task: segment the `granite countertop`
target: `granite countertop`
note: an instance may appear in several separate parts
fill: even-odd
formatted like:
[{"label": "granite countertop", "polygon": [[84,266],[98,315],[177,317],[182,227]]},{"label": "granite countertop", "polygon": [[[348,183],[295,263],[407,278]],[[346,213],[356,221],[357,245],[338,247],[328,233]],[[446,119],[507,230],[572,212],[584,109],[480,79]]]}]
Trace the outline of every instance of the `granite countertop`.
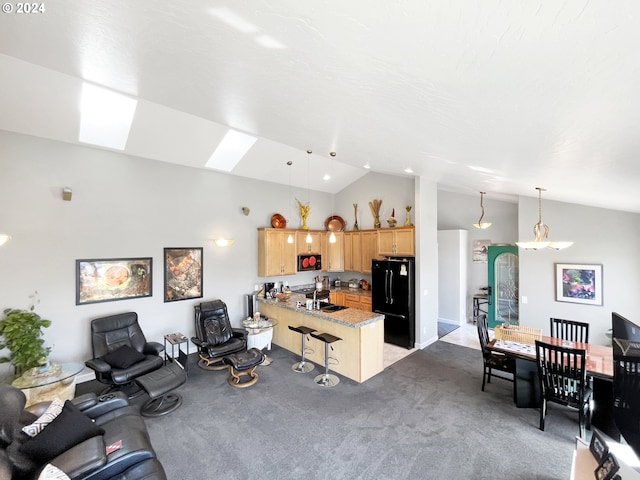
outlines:
[{"label": "granite countertop", "polygon": [[[355,328],[359,328],[369,324],[384,320],[384,315],[351,308],[347,308],[336,312],[324,312],[321,310],[307,310],[305,307],[307,298],[303,295],[293,293],[288,301],[284,302],[274,299],[266,299],[258,296],[258,302],[282,308],[328,321]],[[297,302],[301,302],[302,306],[297,308]]]},{"label": "granite countertop", "polygon": [[358,288],[351,288],[344,286],[337,288],[331,286],[330,292],[350,294],[368,297],[371,297],[372,293],[371,290],[365,290]]}]

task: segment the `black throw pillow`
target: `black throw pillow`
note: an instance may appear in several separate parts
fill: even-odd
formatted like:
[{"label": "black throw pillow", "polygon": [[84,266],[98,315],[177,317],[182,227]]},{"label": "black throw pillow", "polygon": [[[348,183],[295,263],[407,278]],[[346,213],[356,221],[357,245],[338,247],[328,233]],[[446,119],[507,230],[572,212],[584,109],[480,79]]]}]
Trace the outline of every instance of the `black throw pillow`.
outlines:
[{"label": "black throw pillow", "polygon": [[36,436],[26,441],[20,446],[19,451],[41,463],[45,463],[78,444],[97,435],[102,435],[106,432],[99,427],[67,399],[60,414]]},{"label": "black throw pillow", "polygon": [[145,355],[139,352],[130,346],[125,345],[103,356],[102,359],[114,368],[125,369],[145,359]]}]

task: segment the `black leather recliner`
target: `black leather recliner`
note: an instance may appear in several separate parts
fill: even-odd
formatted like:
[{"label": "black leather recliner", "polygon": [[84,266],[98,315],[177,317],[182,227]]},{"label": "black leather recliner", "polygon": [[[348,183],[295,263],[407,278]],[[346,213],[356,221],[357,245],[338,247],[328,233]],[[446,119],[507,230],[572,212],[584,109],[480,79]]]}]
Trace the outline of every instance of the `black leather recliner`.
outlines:
[{"label": "black leather recliner", "polygon": [[244,351],[247,347],[246,330],[239,328],[232,328],[229,318],[226,304],[220,300],[203,302],[195,306],[195,326],[196,336],[190,340],[198,347],[199,359],[198,365],[202,368],[208,370],[219,370],[228,368],[221,360],[228,354]]},{"label": "black leather recliner", "polygon": [[[0,383],[0,473],[0,479],[29,480],[38,478],[40,472],[46,464],[51,464],[63,471],[73,480],[96,480],[123,479],[166,480],[166,474],[151,444],[148,431],[137,407],[129,405],[129,401],[122,392],[115,392],[99,397],[92,393],[80,396],[70,401],[79,411],[76,415],[88,417],[90,425],[92,419],[102,432],[72,445],[67,437],[70,430],[79,429],[75,422],[67,428],[67,422],[61,422],[56,425],[52,422],[33,438],[46,433],[48,429],[55,429],[56,434],[48,434],[57,439],[49,448],[69,443],[69,446],[52,458],[37,458],[27,453],[23,445],[32,439],[20,429],[35,421],[48,407],[49,401],[34,405],[24,410],[26,398],[22,391],[7,384]],[[118,443],[120,448],[110,453],[106,453],[106,447]]]},{"label": "black leather recliner", "polygon": [[86,366],[94,370],[97,380],[108,385],[113,389],[118,389],[124,386],[133,386],[136,378],[163,367],[164,362],[160,354],[164,349],[163,345],[157,342],[147,342],[138,322],[137,313],[132,312],[125,313],[98,318],[91,321],[91,330],[93,358],[85,362]]}]

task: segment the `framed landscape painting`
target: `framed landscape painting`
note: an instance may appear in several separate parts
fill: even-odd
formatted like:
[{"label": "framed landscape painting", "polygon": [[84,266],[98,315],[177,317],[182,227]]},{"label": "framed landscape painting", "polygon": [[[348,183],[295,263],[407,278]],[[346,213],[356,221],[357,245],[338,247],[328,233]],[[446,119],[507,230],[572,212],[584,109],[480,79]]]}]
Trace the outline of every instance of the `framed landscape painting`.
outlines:
[{"label": "framed landscape painting", "polygon": [[556,301],[593,305],[603,305],[602,294],[602,265],[594,264],[555,264],[556,274]]},{"label": "framed landscape painting", "polygon": [[142,258],[104,259],[88,259],[76,260],[76,305],[129,299],[131,298],[148,297],[152,295],[152,258],[147,256]]},{"label": "framed landscape painting", "polygon": [[203,250],[202,246],[195,248],[164,248],[164,301],[168,302],[203,297],[202,288],[203,272],[202,268]]}]

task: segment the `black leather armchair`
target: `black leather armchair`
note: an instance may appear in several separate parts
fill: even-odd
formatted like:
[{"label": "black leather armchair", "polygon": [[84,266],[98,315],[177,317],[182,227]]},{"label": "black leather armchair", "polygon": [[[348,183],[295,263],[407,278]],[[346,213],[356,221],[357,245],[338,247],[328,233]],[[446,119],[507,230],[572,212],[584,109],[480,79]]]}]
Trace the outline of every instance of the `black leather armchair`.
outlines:
[{"label": "black leather armchair", "polygon": [[203,302],[195,306],[195,326],[196,336],[190,340],[197,346],[200,359],[198,365],[202,368],[208,370],[219,370],[227,368],[222,359],[228,354],[247,350],[246,330],[238,328],[232,328],[229,318],[226,304],[220,300],[214,300],[209,302]]},{"label": "black leather armchair", "polygon": [[163,345],[157,342],[147,342],[138,322],[138,315],[134,312],[125,313],[98,318],[91,321],[91,330],[93,358],[84,363],[95,372],[97,380],[110,386],[108,390],[121,388],[125,386],[133,386],[135,379],[139,377],[162,367],[164,362],[160,354],[164,349]]},{"label": "black leather armchair", "polygon": [[[22,391],[7,384],[0,384],[0,479],[37,479],[41,470],[50,463],[65,473],[72,479],[94,480],[123,479],[166,480],[166,474],[149,440],[149,434],[137,407],[129,405],[128,398],[120,391],[98,397],[94,394],[82,395],[68,402],[72,404],[75,414],[66,414],[67,404],[57,418],[67,415],[61,422],[54,420],[32,439],[21,428],[32,423],[50,406],[48,402],[34,405],[23,411],[26,399]],[[78,431],[86,427],[79,427],[78,416],[100,431],[78,442]],[[117,443],[121,447],[107,455],[106,447]],[[39,448],[27,445],[35,441],[42,443]],[[47,436],[40,441],[39,436]]]}]

